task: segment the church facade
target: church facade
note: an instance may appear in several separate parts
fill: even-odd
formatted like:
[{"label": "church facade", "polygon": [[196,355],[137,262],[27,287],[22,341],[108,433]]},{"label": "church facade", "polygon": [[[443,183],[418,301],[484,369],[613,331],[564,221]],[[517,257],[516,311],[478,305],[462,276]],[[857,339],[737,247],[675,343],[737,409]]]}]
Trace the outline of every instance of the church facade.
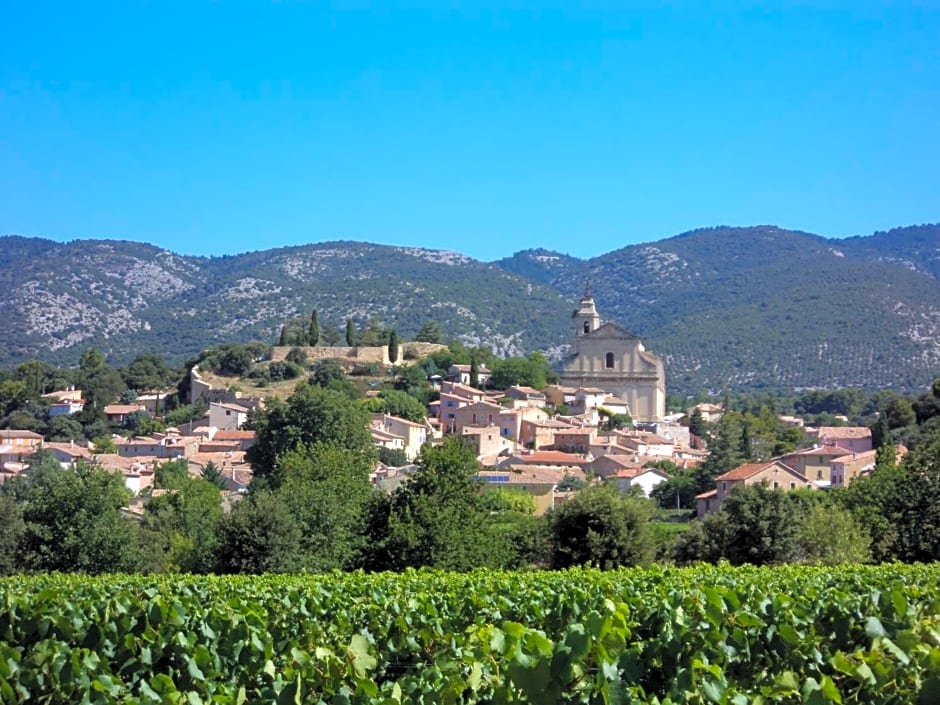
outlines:
[{"label": "church facade", "polygon": [[665,378],[663,361],[660,357],[646,350],[638,337],[614,323],[602,323],[590,290],[586,291],[572,317],[575,328],[571,354],[565,359],[560,374],[560,384],[572,387],[597,387],[627,401],[633,418],[639,421],[661,421],[665,414]]}]

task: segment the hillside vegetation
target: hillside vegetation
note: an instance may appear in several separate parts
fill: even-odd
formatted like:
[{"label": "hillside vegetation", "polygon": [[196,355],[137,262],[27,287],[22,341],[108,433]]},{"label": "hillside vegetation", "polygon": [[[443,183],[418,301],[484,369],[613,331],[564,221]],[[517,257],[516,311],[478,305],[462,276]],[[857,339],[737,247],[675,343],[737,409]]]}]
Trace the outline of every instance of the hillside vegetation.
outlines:
[{"label": "hillside vegetation", "polygon": [[58,364],[74,364],[84,349],[97,346],[115,363],[128,362],[138,351],[154,351],[178,360],[221,342],[274,341],[284,321],[319,310],[321,325],[341,331],[349,318],[360,328],[373,319],[409,338],[430,320],[442,324],[445,338],[490,346],[499,354],[521,354],[537,349],[559,358],[570,339],[570,313],[587,280],[591,283],[601,314],[642,335],[648,347],[665,357],[669,391],[679,393],[730,388],[885,387],[913,390],[926,386],[940,371],[940,226],[924,225],[838,241],[770,226],[697,230],[658,242],[621,248],[587,261],[543,250],[527,250],[495,263],[480,262],[455,252],[343,242],[274,249],[217,258],[186,257],[140,243],[86,240],[60,244],[37,238],[0,237],[0,307],[7,333],[0,348],[0,365],[9,366],[34,357]]}]

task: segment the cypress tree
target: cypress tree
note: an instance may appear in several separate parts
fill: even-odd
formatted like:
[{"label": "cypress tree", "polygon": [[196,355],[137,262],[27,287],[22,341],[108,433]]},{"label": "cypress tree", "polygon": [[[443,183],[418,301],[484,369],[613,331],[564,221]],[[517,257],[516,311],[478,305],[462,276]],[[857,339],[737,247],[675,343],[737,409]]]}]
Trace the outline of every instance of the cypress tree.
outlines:
[{"label": "cypress tree", "polygon": [[282,326],[280,333],[279,341],[278,346],[284,346],[287,344],[286,331],[286,326]]},{"label": "cypress tree", "polygon": [[389,335],[388,350],[388,356],[391,363],[396,363],[398,359],[398,346],[399,346],[397,333],[395,329],[392,329]]},{"label": "cypress tree", "polygon": [[317,346],[319,339],[319,330],[317,309],[314,309],[311,315],[310,323],[308,333],[308,345],[313,346]]},{"label": "cypress tree", "polygon": [[469,378],[469,382],[471,387],[479,388],[479,366],[475,354],[471,359]]},{"label": "cypress tree", "polygon": [[350,348],[355,346],[355,331],[353,322],[351,319],[347,319],[346,326],[346,333],[345,335],[347,344]]}]

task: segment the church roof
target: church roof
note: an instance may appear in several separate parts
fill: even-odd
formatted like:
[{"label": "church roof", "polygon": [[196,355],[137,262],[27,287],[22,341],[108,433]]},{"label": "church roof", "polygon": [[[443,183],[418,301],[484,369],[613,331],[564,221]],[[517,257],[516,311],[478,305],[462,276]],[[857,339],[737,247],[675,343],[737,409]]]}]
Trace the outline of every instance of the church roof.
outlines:
[{"label": "church roof", "polygon": [[609,322],[603,324],[596,329],[583,334],[582,338],[603,338],[608,339],[612,338],[619,339],[639,339],[636,335],[619,325],[614,323]]}]

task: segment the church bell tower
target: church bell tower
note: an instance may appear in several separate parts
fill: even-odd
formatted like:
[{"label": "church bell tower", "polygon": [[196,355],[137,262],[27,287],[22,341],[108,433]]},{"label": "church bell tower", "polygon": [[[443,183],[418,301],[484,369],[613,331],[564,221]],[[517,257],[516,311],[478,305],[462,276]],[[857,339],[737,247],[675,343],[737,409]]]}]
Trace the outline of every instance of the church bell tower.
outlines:
[{"label": "church bell tower", "polygon": [[573,317],[575,324],[575,336],[580,337],[599,328],[601,324],[600,318],[596,309],[592,291],[589,282],[585,284],[584,293],[580,301],[579,308],[574,312]]}]

